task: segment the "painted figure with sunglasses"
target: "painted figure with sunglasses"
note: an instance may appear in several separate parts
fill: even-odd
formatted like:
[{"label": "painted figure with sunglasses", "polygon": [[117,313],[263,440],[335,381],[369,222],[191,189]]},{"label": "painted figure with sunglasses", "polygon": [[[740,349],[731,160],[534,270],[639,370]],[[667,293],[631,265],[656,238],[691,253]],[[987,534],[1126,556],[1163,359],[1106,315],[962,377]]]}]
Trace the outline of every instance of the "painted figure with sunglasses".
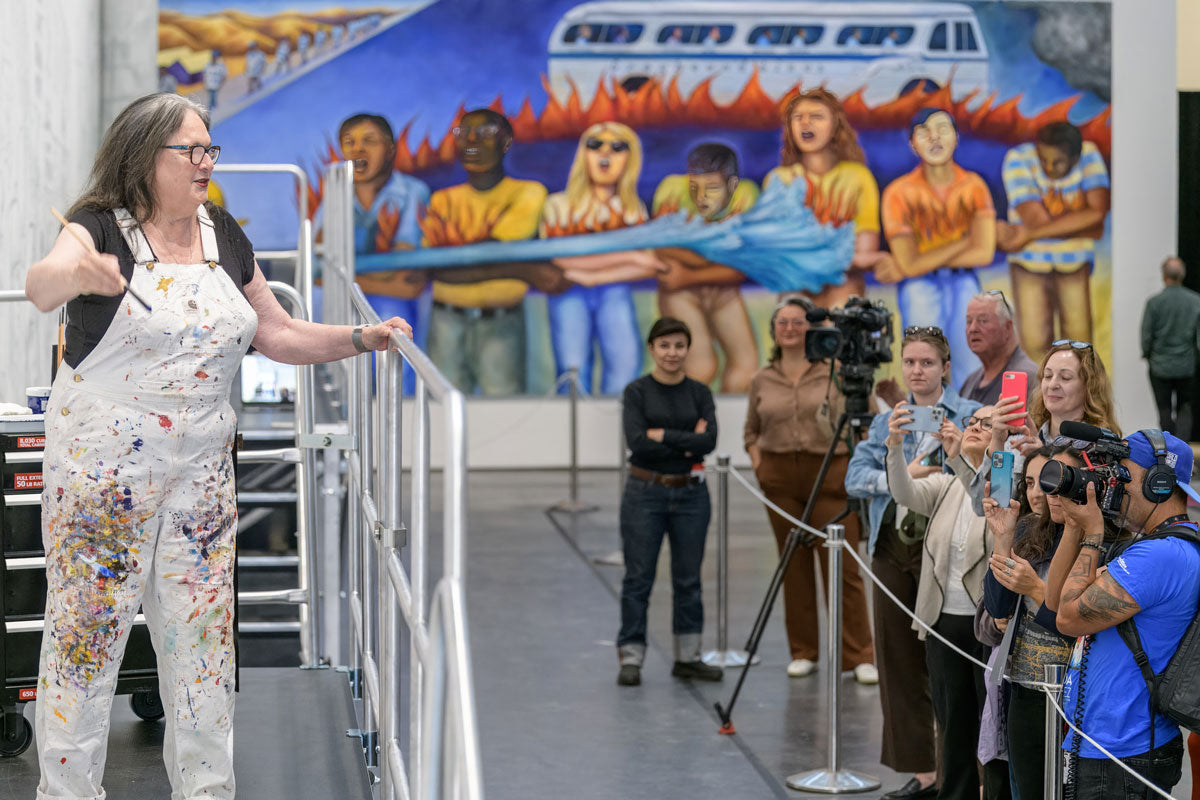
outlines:
[{"label": "painted figure with sunglasses", "polygon": [[1001,290],[992,290],[974,296],[967,305],[965,327],[968,345],[982,363],[981,367],[967,377],[958,391],[962,396],[986,404],[994,404],[999,402],[1003,375],[1008,372],[1024,372],[1027,376],[1027,398],[1031,396],[1037,381],[1037,366],[1021,348],[1016,335],[1012,310]]},{"label": "painted figure with sunglasses", "polygon": [[[1056,612],[1059,631],[1078,638],[1063,687],[1063,706],[1068,717],[1088,736],[1145,778],[1167,792],[1180,780],[1183,748],[1179,727],[1152,709],[1145,678],[1116,626],[1132,618],[1153,674],[1162,673],[1195,615],[1200,597],[1200,546],[1185,538],[1148,536],[1175,527],[1197,528],[1188,518],[1188,498],[1200,503],[1200,495],[1191,487],[1193,454],[1189,445],[1167,432],[1141,431],[1125,438],[1131,454],[1120,462],[1130,475],[1121,522],[1133,541],[1109,548],[1104,537],[1104,522],[1093,484],[1087,484],[1086,504],[1063,503],[1067,523],[1047,578],[1046,605]],[[1076,797],[1148,797],[1148,789],[1132,780],[1088,741],[1069,731],[1062,747],[1079,755],[1074,773]]]},{"label": "painted figure with sunglasses", "polygon": [[[875,268],[896,270],[891,255],[880,250],[879,189],[844,109],[837,97],[823,87],[796,93],[781,109],[784,142],[780,166],[770,171],[764,179],[764,189],[777,180],[787,184],[799,179],[807,182],[806,202],[822,223],[853,224],[855,233],[854,254],[842,284],[824,287],[813,299],[816,305],[828,308],[844,305],[849,296],[866,296],[865,275]],[[798,31],[794,41],[804,39]]]},{"label": "painted figure with sunglasses", "polygon": [[[656,276],[658,261],[649,251],[628,251],[554,259],[554,263],[577,285],[548,298],[548,311],[556,372],[560,375],[572,367],[578,368],[583,391],[592,393],[594,352],[598,346],[603,360],[601,393],[615,395],[642,372],[642,346],[629,282]],[[604,122],[589,126],[580,138],[565,190],[548,196],[539,225],[539,235],[544,238],[613,230],[644,223],[649,216],[636,191],[642,164],[642,146],[635,132],[622,123]]]},{"label": "painted figure with sunglasses", "polygon": [[1012,678],[999,687],[1000,723],[1012,783],[1016,788],[1013,796],[1037,798],[1042,794],[1044,767],[1045,696],[1036,686],[1044,680],[1044,665],[1067,663],[1073,638],[1062,635],[1057,629],[1056,616],[1045,604],[1049,566],[1060,541],[1065,520],[1064,504],[1071,501],[1043,493],[1039,481],[1041,470],[1051,459],[1077,467],[1083,464],[1078,452],[1064,445],[1040,448],[1026,459],[1017,497],[1003,508],[989,495],[982,500],[987,524],[994,537],[988,572],[985,577],[983,603],[991,629],[977,635],[983,643],[1001,647],[992,662],[995,668]]},{"label": "painted figure with sunglasses", "polygon": [[[524,299],[531,285],[552,294],[568,287],[559,268],[548,262],[515,262],[438,270],[433,284],[428,343],[428,355],[453,384],[468,394],[509,395],[526,391],[526,342]],[[511,241],[531,238],[536,234],[547,192],[539,182],[509,178],[502,163],[514,137],[510,122],[500,113],[487,108],[468,111],[454,129],[456,155],[467,173],[467,182],[434,191],[422,222],[422,247],[451,246],[483,241]]]},{"label": "painted figure with sunglasses", "polygon": [[[805,298],[793,297],[778,306],[771,316],[771,338],[775,344],[770,363],[756,374],[750,385],[744,440],[760,486],[770,500],[796,518],[801,518],[813,487],[812,482],[829,447],[845,401],[835,382],[829,361],[809,362],[805,356],[805,339],[810,325],[805,314],[815,306]],[[818,633],[817,564],[827,564],[814,548],[802,547],[796,551],[783,581],[784,609],[791,660],[787,668],[788,676],[801,677],[815,673],[821,645]],[[863,581],[857,569],[843,571],[844,612],[842,662],[837,669],[852,670],[860,684],[878,683]],[[844,484],[850,449],[844,441],[837,446],[825,483],[818,493],[810,520],[819,529],[839,515],[848,500]],[[770,509],[767,514],[781,554],[793,525]],[[857,549],[860,534],[858,515],[852,514],[845,520],[846,540]]]},{"label": "painted figure with sunglasses", "polygon": [[975,269],[991,265],[995,255],[995,209],[989,189],[981,176],[957,165],[953,158],[960,139],[953,116],[944,109],[932,107],[920,110],[910,121],[910,147],[921,163],[909,173],[896,179],[885,188],[882,198],[882,226],[896,264],[894,272],[876,271],[876,278],[885,282],[898,282],[897,301],[903,325],[936,325],[948,332],[955,357],[953,383],[960,386],[981,364],[970,348],[962,323],[968,302],[981,288]]},{"label": "painted figure with sunglasses", "polygon": [[[746,278],[734,268],[711,261],[685,248],[658,248],[655,252],[661,263],[658,279],[658,308],[663,315],[680,319],[690,326],[694,339],[688,355],[687,369],[689,377],[709,385],[716,376],[719,362],[715,344],[719,344],[725,356],[725,365],[721,377],[721,391],[729,393],[745,393],[758,366],[758,349],[748,313],[739,288]],[[668,175],[656,189],[652,207],[654,216],[684,211],[714,224],[747,210],[757,202],[760,192],[753,180],[739,178],[737,157],[733,150],[723,144],[705,143],[692,148],[687,157],[687,175]]]},{"label": "painted figure with sunglasses", "polygon": [[[947,419],[936,437],[941,444],[949,470],[917,478],[912,475],[903,445],[906,432],[903,427],[914,419],[906,404],[897,404],[888,422],[887,477],[895,502],[929,518],[923,537],[919,580],[913,611],[916,617],[953,644],[981,661],[985,655],[974,633],[975,610],[983,595],[992,537],[982,518],[975,515],[967,489],[972,477],[986,458],[989,435],[985,428],[993,409],[983,406],[964,421],[965,431]],[[985,696],[982,670],[921,628],[916,635],[925,642],[925,655],[942,759],[942,782],[937,794],[941,800],[977,800],[980,790],[976,751]]]},{"label": "painted figure with sunglasses", "polygon": [[1200,340],[1200,294],[1182,285],[1186,272],[1184,262],[1176,257],[1168,257],[1162,264],[1163,291],[1147,300],[1141,323],[1141,356],[1148,362],[1149,378],[1158,410],[1161,428],[1186,440],[1193,439],[1192,401],[1195,388],[1196,353]]},{"label": "painted figure with sunglasses", "polygon": [[[36,737],[41,773],[38,798],[100,798],[112,698],[133,619],[141,605],[157,657],[160,693],[166,713],[164,756],[174,798],[234,798],[232,722],[235,659],[233,574],[237,520],[232,453],[236,420],[228,400],[240,361],[251,345],[273,360],[292,364],[325,362],[386,348],[393,332],[411,336],[409,325],[400,318],[362,329],[293,320],[276,300],[255,260],[253,248],[230,214],[206,201],[214,160],[221,152],[210,140],[208,110],[179,95],[154,94],[136,100],[115,118],[98,151],[87,190],[70,211],[70,231],[63,230],[49,253],[29,269],[25,293],[42,312],[67,305],[66,347],[46,412],[45,480],[41,517],[46,556],[47,598],[37,697]],[[127,285],[151,305],[148,309],[126,292]]]},{"label": "painted figure with sunglasses", "polygon": [[1008,254],[1014,301],[1020,320],[1020,340],[1028,353],[1040,356],[1050,344],[1057,326],[1065,337],[1086,340],[1092,339],[1090,275],[1095,261],[1095,242],[1102,237],[1110,205],[1109,175],[1103,158],[1094,143],[1083,140],[1081,130],[1067,121],[1053,122],[1039,129],[1033,141],[1010,149],[1003,160],[1002,177],[1008,200],[1008,221],[996,222],[997,245]]},{"label": "painted figure with sunglasses", "polygon": [[[934,717],[924,645],[912,628],[911,619],[875,586],[872,606],[883,721],[881,763],[898,772],[915,774],[905,785],[884,795],[890,800],[932,797],[936,794],[937,760]],[[887,440],[891,411],[875,416],[866,439],[857,446],[847,468],[846,485],[848,495],[868,500],[868,547],[872,571],[893,594],[910,607],[916,603],[922,560],[922,536],[928,519],[892,500],[886,469]],[[906,330],[901,344],[902,376],[909,390],[908,404],[939,407],[947,420],[957,424],[980,407],[978,403],[961,398],[947,382],[950,369],[950,348],[939,328],[917,328]],[[941,441],[930,434],[909,430],[902,437],[903,456],[914,479],[941,473],[946,460]]]}]

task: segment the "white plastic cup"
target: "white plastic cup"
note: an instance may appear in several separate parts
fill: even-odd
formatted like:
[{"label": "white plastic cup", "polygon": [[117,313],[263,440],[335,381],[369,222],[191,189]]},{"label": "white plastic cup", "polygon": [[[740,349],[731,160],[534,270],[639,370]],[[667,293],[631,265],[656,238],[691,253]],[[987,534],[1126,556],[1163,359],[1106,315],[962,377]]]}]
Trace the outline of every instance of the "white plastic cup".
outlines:
[{"label": "white plastic cup", "polygon": [[51,387],[27,387],[26,392],[27,404],[33,414],[44,414],[49,398],[51,391]]}]

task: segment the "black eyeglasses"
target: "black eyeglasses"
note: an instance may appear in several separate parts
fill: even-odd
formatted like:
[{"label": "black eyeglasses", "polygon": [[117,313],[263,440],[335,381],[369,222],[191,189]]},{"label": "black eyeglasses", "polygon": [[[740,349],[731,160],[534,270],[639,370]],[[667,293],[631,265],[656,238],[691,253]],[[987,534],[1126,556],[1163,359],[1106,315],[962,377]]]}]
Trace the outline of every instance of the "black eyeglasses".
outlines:
[{"label": "black eyeglasses", "polygon": [[606,143],[614,153],[624,152],[629,149],[629,143],[618,140],[607,140],[596,138],[588,138],[585,143],[586,148],[593,151],[599,151]]},{"label": "black eyeglasses", "polygon": [[993,424],[990,417],[979,417],[972,415],[964,419],[964,430],[973,426],[979,424],[983,430],[988,431],[992,430]]},{"label": "black eyeglasses", "polygon": [[1091,443],[1084,440],[1075,439],[1070,437],[1060,435],[1053,438],[1049,445],[1055,448],[1067,447],[1081,451],[1087,448]]},{"label": "black eyeglasses", "polygon": [[946,342],[946,338],[941,328],[936,326],[909,326],[903,329],[903,336],[906,337],[917,335],[929,335],[942,340]]},{"label": "black eyeglasses", "polygon": [[1093,345],[1089,342],[1067,339],[1060,339],[1052,342],[1051,347],[1062,347],[1069,346],[1074,349],[1081,350],[1092,349]]},{"label": "black eyeglasses", "polygon": [[1000,298],[1006,308],[1011,314],[1012,308],[1003,291],[998,289],[985,291],[984,294]]},{"label": "black eyeglasses", "polygon": [[202,163],[205,153],[209,156],[214,165],[218,160],[221,151],[221,147],[216,145],[209,146],[199,145],[166,145],[161,148],[182,151],[188,151],[191,163],[198,166]]}]

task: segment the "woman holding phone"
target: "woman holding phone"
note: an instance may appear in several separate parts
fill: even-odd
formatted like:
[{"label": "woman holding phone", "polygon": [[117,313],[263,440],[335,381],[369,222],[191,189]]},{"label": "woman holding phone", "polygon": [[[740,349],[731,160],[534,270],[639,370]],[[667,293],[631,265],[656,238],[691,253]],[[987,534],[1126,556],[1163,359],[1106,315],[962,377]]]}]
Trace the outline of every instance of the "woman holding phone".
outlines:
[{"label": "woman holding phone", "polygon": [[[967,487],[986,457],[992,406],[982,407],[964,421],[964,431],[947,419],[938,435],[951,473],[942,472],[914,479],[903,446],[906,426],[913,420],[912,412],[903,403],[897,405],[889,419],[886,462],[889,485],[896,502],[929,517],[922,543],[922,557],[914,613],[921,622],[963,651],[982,661],[985,654],[974,633],[975,609],[982,598],[992,538],[982,519],[974,514]],[[925,642],[927,666],[943,761],[942,783],[937,796],[946,800],[977,800],[981,785],[975,760],[984,700],[983,669],[962,658],[938,637],[928,637],[924,628],[917,635]]]},{"label": "woman holding phone", "polygon": [[[881,763],[898,772],[915,774],[904,786],[883,796],[891,800],[931,797],[936,794],[937,761],[934,737],[934,718],[924,644],[912,629],[911,620],[876,586],[873,599],[873,620],[883,719]],[[887,588],[911,608],[916,600],[922,556],[921,540],[926,522],[924,517],[896,503],[891,497],[885,462],[890,411],[875,416],[867,439],[857,445],[847,469],[846,486],[848,495],[866,500],[869,526],[868,547],[872,570]],[[942,408],[945,420],[961,426],[963,420],[979,407],[978,402],[962,399],[948,383],[951,351],[943,333],[936,327],[907,327],[901,345],[902,377],[909,390],[908,405]],[[909,473],[916,479],[942,472],[944,459],[941,442],[931,434],[909,430],[902,435],[902,448]]]}]

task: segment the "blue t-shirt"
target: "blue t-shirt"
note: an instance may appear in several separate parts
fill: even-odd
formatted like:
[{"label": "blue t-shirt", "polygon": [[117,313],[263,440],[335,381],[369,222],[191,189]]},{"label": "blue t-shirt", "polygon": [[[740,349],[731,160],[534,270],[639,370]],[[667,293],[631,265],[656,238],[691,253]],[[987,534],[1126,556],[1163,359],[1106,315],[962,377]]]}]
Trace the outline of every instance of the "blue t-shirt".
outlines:
[{"label": "blue t-shirt", "polygon": [[[1134,617],[1142,644],[1155,674],[1164,670],[1197,610],[1200,599],[1200,547],[1180,538],[1166,538],[1134,543],[1108,566],[1110,575],[1142,608]],[[1112,626],[1094,635],[1084,676],[1084,711],[1081,729],[1118,758],[1143,754],[1150,749],[1149,693],[1142,674],[1116,628]],[[1064,709],[1068,718],[1074,722],[1078,673],[1075,655],[1064,683]],[[1178,727],[1163,715],[1155,713],[1155,748],[1167,743],[1181,735]],[[1082,738],[1079,753],[1085,758],[1104,758],[1103,754]],[[1068,730],[1063,747],[1070,751],[1077,735]]]}]

